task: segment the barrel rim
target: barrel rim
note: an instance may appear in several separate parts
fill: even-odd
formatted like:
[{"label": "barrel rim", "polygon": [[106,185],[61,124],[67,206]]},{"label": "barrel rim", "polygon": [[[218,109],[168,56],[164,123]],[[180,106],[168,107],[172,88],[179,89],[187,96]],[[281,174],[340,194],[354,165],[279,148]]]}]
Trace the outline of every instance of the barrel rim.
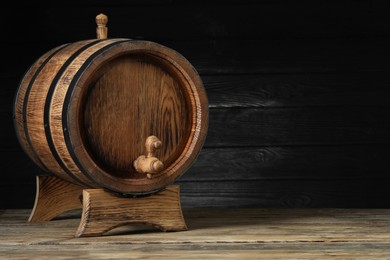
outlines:
[{"label": "barrel rim", "polygon": [[[104,188],[124,194],[132,194],[137,195],[153,193],[164,188],[175,181],[179,177],[194,163],[203,145],[206,138],[208,125],[208,103],[206,93],[201,78],[189,61],[176,51],[167,47],[151,41],[126,40],[122,40],[104,49],[97,52],[86,60],[84,64],[84,68],[80,68],[79,75],[75,75],[69,87],[67,95],[69,101],[67,105],[64,105],[63,118],[63,125],[65,140],[68,140],[68,149],[74,153],[73,159],[88,158],[82,162],[79,161],[81,170],[86,175]],[[186,91],[191,91],[192,115],[193,118],[191,128],[191,132],[181,153],[175,161],[163,171],[162,178],[149,179],[145,181],[144,179],[138,180],[121,178],[109,174],[99,167],[89,155],[81,136],[79,122],[79,111],[82,106],[80,96],[85,90],[80,86],[86,86],[88,81],[104,62],[123,55],[134,54],[138,53],[151,55],[169,64],[182,79],[185,84]]]}]

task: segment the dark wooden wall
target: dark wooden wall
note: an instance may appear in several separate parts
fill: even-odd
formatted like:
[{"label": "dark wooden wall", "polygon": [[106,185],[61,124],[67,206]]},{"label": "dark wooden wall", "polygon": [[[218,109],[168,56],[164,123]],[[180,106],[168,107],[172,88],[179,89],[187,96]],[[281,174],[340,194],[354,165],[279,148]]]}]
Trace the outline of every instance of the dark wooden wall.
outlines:
[{"label": "dark wooden wall", "polygon": [[204,82],[209,99],[210,113],[210,127],[204,148],[195,164],[180,180],[184,207],[348,207],[390,207],[390,11],[387,1],[340,1],[234,0],[222,1],[126,0],[95,1],[60,0],[47,3],[16,1],[13,7],[2,7],[1,30],[0,94],[1,156],[0,208],[32,207],[35,187],[34,175],[38,170],[21,150],[14,134],[11,109],[16,88],[25,70],[44,52],[61,44],[95,37],[95,16],[101,11],[109,16],[109,37],[121,37],[150,40],[166,45],[183,54],[198,70]]}]

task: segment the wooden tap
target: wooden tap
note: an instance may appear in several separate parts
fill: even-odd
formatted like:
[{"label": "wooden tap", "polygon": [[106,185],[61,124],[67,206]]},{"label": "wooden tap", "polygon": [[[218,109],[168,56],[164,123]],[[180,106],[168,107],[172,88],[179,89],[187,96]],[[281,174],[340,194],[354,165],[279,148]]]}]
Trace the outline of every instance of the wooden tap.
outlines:
[{"label": "wooden tap", "polygon": [[134,162],[133,165],[137,172],[142,173],[146,173],[148,178],[150,178],[153,176],[151,174],[160,172],[163,169],[164,165],[156,156],[156,150],[161,148],[162,143],[161,142],[156,136],[150,136],[146,139],[145,144],[147,155],[143,155],[139,156]]}]

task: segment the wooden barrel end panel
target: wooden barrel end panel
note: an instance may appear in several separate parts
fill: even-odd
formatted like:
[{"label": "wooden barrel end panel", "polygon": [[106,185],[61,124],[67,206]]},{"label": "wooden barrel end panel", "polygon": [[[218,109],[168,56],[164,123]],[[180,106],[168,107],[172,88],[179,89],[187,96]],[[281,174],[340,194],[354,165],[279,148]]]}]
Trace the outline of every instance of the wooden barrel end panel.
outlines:
[{"label": "wooden barrel end panel", "polygon": [[[94,170],[92,178],[109,189],[128,194],[148,193],[163,188],[172,183],[188,169],[199,153],[206,135],[208,115],[207,100],[200,77],[190,63],[178,53],[168,48],[155,43],[140,41],[121,43],[107,54],[94,60],[92,64],[100,64],[91,67],[79,80],[79,91],[75,90],[75,95],[78,99],[78,103],[72,104],[70,110],[74,111],[72,121],[78,124],[71,127],[77,129],[78,138],[73,138],[75,146],[84,146],[84,151],[80,152],[78,156],[88,163],[92,160]],[[139,156],[146,154],[145,142],[149,136],[157,136],[162,142],[161,148],[156,153],[156,157],[163,162],[164,167],[161,172],[151,174],[141,174],[134,168],[134,163]]]},{"label": "wooden barrel end panel", "polygon": [[88,91],[84,95],[80,111],[79,124],[85,146],[89,154],[101,168],[119,178],[134,179],[142,179],[146,177],[136,172],[133,166],[133,162],[139,155],[147,153],[144,144],[147,137],[153,135],[158,136],[163,144],[156,155],[167,166],[173,163],[183,150],[188,140],[192,122],[191,111],[180,79],[163,67],[161,63],[146,54],[128,54],[116,58],[108,62],[97,71],[93,73],[93,78],[87,87]]}]

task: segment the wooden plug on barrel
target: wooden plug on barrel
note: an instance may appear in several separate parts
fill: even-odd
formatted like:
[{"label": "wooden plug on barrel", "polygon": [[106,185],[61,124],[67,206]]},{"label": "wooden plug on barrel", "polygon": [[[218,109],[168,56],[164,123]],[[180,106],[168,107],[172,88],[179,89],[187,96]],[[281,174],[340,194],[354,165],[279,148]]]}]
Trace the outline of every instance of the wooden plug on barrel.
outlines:
[{"label": "wooden plug on barrel", "polygon": [[83,210],[76,236],[97,236],[117,226],[141,223],[154,226],[166,231],[178,231],[187,229],[181,210],[179,185],[172,185],[193,163],[200,152],[206,137],[208,122],[208,102],[201,78],[190,62],[174,50],[154,42],[117,38],[107,38],[107,15],[100,14],[95,17],[97,39],[84,40],[62,45],[48,51],[35,61],[20,81],[14,103],[14,126],[20,145],[31,160],[49,176],[37,176],[37,188],[35,204],[29,222],[48,221],[66,211],[78,208]]},{"label": "wooden plug on barrel", "polygon": [[97,26],[96,30],[97,38],[98,39],[106,39],[108,36],[108,29],[106,26],[106,25],[108,21],[108,17],[104,14],[100,13],[102,14],[97,15],[95,19]]}]

